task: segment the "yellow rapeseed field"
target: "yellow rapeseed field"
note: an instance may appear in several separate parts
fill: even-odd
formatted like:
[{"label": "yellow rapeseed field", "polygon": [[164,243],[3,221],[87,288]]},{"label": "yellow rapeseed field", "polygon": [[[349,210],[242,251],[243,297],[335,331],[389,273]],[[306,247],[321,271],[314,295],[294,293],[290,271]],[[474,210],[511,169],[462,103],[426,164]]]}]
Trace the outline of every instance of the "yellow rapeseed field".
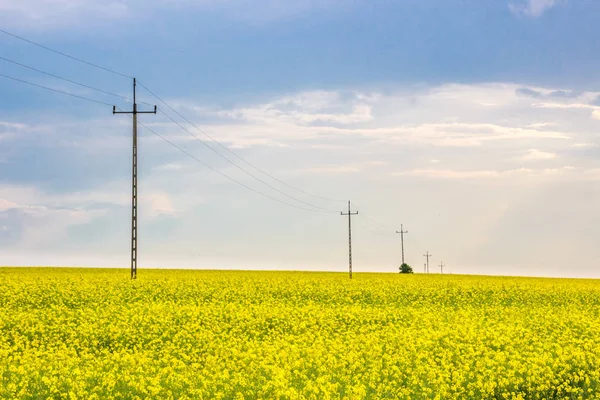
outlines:
[{"label": "yellow rapeseed field", "polygon": [[172,399],[401,399],[600,399],[600,281],[434,275],[356,274],[351,282],[345,274],[324,273],[140,270],[138,280],[130,281],[126,270],[0,268],[0,397],[12,399],[114,399],[149,398]]}]

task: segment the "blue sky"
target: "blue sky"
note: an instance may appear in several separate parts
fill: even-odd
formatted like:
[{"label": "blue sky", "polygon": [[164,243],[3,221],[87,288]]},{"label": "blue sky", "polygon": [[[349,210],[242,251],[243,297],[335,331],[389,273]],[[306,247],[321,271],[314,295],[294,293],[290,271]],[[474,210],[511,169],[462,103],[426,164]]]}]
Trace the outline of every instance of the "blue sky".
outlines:
[{"label": "blue sky", "polygon": [[[355,226],[355,268],[359,271],[395,271],[399,256],[399,224],[407,227],[407,261],[421,270],[425,250],[434,254],[433,263],[444,262],[452,272],[597,277],[600,252],[595,245],[598,210],[600,101],[599,2],[563,0],[364,1],[300,0],[293,2],[234,0],[127,1],[57,0],[0,0],[0,28],[72,55],[136,77],[203,130],[247,160],[296,188],[343,201],[330,201],[304,195],[241,164],[280,191],[274,191],[223,160],[162,115],[140,117],[143,122],[195,156],[233,178],[280,200],[295,202],[280,192],[332,211],[328,213],[305,212],[265,199],[219,176],[141,128],[141,267],[347,269],[347,226],[340,213],[349,197],[360,207]],[[62,96],[0,77],[0,247],[6,264],[127,266],[129,227],[130,119],[112,115],[110,107]],[[0,33],[0,56],[108,91],[130,97],[130,81],[70,60]],[[125,101],[72,85],[0,60],[0,73],[127,108]],[[140,87],[140,101],[157,102]]]}]

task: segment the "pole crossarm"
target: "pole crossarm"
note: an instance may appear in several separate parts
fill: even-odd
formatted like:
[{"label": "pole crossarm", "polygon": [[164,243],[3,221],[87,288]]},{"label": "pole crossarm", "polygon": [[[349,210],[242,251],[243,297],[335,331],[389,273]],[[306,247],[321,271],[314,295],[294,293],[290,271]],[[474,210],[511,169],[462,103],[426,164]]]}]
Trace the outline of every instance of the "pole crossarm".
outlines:
[{"label": "pole crossarm", "polygon": [[116,106],[113,106],[113,114],[156,114],[157,112],[157,106],[153,106],[156,108],[152,111],[135,111],[137,112],[131,111],[116,111]]}]

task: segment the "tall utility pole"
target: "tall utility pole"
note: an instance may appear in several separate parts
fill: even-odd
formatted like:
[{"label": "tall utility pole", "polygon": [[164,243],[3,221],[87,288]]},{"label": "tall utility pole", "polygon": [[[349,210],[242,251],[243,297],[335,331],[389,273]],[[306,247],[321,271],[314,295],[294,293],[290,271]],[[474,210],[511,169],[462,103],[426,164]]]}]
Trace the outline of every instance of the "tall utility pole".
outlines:
[{"label": "tall utility pole", "polygon": [[341,215],[345,216],[346,214],[348,217],[349,239],[349,278],[352,279],[352,249],[351,230],[351,216],[353,215],[357,215],[359,211],[357,211],[353,213],[351,211],[351,203],[352,202],[348,201],[348,211],[347,213],[341,212]]},{"label": "tall utility pole", "polygon": [[404,256],[404,252],[403,235],[406,233],[408,233],[408,231],[404,231],[403,229],[403,225],[401,223],[401,229],[400,231],[396,231],[397,234],[401,234],[401,239],[402,257],[402,264],[406,263],[405,262]]},{"label": "tall utility pole", "polygon": [[441,274],[443,274],[443,271],[444,265],[441,261],[439,268],[440,267]]},{"label": "tall utility pole", "polygon": [[426,273],[429,273],[429,259],[432,255],[427,251],[427,253],[423,256],[426,257],[426,261],[427,259],[425,266],[426,264]]},{"label": "tall utility pole", "polygon": [[137,241],[138,237],[137,232],[138,228],[137,219],[138,215],[137,208],[138,199],[137,186],[138,151],[137,144],[137,114],[156,114],[157,108],[155,104],[153,111],[137,111],[136,94],[136,79],[133,78],[133,111],[116,111],[116,106],[113,106],[113,114],[133,114],[133,142],[132,175],[132,215],[131,248],[131,279],[136,279],[137,275],[137,260],[138,252]]}]

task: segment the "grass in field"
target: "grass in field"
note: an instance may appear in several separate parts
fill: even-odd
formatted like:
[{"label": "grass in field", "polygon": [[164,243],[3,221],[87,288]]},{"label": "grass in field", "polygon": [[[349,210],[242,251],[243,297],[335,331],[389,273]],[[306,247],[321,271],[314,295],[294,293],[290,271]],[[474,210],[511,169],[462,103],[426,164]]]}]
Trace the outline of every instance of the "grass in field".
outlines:
[{"label": "grass in field", "polygon": [[40,398],[104,399],[113,398],[234,399],[430,398],[449,399],[503,399],[598,398],[600,373],[600,281],[434,275],[356,274],[351,282],[345,274],[326,273],[141,270],[137,281],[130,281],[126,270],[0,268],[0,398]]}]

